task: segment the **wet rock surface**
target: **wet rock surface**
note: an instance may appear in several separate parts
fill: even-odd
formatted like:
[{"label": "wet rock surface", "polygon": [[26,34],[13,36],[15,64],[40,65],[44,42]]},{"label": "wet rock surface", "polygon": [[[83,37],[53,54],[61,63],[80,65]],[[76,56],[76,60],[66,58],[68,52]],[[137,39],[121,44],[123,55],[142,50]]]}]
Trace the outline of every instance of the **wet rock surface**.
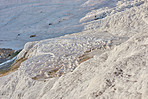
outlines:
[{"label": "wet rock surface", "polygon": [[13,66],[13,68],[19,65],[18,63],[20,62],[16,61],[16,57],[19,53],[21,50],[14,51],[16,50],[2,48],[1,50],[0,48],[0,76],[2,76],[4,74],[8,73],[12,68]]},{"label": "wet rock surface", "polygon": [[15,51],[11,49],[1,48],[0,49],[0,63],[1,63],[9,59],[8,57],[10,57],[14,52]]}]

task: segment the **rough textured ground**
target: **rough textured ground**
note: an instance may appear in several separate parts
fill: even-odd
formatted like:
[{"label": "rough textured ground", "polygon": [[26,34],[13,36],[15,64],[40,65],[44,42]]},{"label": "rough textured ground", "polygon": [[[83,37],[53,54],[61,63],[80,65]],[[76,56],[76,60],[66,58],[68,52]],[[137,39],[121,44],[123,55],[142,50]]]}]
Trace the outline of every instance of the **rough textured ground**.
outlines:
[{"label": "rough textured ground", "polygon": [[[24,48],[18,56],[18,60],[22,58],[26,59],[15,72],[12,72],[7,75],[0,78],[0,98],[3,99],[148,99],[148,32],[148,2],[145,0],[120,0],[116,1],[112,0],[113,4],[106,4],[107,0],[101,0],[101,2],[92,0],[89,0],[81,6],[95,6],[95,10],[94,8],[84,17],[79,20],[84,26],[84,31],[77,33],[69,35],[61,36],[61,37],[32,42],[25,44]],[[100,4],[100,6],[96,6],[95,4]]]}]

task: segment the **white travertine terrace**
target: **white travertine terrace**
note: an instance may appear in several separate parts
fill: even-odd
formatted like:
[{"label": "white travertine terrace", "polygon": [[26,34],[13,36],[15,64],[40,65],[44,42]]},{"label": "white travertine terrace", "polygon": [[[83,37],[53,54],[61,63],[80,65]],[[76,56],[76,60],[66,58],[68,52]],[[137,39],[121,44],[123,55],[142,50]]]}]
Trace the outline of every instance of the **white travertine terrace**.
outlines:
[{"label": "white travertine terrace", "polygon": [[[27,58],[27,60],[23,62],[17,70],[7,75],[0,78],[0,99],[148,99],[148,14],[148,4],[147,0],[101,0],[101,2],[98,0],[87,0],[80,6],[85,7],[87,6],[91,8],[89,5],[97,7],[86,14],[87,15],[78,20],[85,28],[80,32],[59,37],[39,41],[29,42],[25,44],[24,48],[18,56],[18,60],[23,57]],[[102,8],[96,6],[98,3]]]}]

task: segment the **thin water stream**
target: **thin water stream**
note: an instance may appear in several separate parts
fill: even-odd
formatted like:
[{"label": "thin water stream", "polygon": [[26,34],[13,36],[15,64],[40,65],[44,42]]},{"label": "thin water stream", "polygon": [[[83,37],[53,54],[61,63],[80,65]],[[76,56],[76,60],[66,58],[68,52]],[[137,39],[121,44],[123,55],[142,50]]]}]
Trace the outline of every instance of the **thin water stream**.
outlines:
[{"label": "thin water stream", "polygon": [[16,61],[17,57],[17,56],[21,50],[17,50],[19,51],[14,51],[14,53],[13,53],[4,59],[2,59],[6,61],[1,62],[0,65],[0,74],[4,73],[10,70],[11,69],[11,65]]}]

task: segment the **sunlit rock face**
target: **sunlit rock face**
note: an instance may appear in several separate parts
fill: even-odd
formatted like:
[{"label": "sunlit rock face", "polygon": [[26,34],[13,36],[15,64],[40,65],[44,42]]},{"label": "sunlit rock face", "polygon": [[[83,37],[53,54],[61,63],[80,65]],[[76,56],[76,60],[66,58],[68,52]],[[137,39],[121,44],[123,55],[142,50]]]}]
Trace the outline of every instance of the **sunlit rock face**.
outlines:
[{"label": "sunlit rock face", "polygon": [[[147,99],[148,97],[147,91],[148,75],[148,69],[147,65],[148,59],[148,29],[147,18],[148,4],[146,0],[84,0],[77,0],[73,3],[69,0],[59,1],[53,0],[50,2],[46,2],[48,4],[54,4],[59,3],[56,7],[60,5],[59,9],[55,10],[53,7],[53,12],[57,19],[49,19],[45,27],[43,23],[47,21],[45,17],[38,23],[30,21],[29,27],[26,23],[21,33],[29,33],[23,36],[30,39],[28,40],[34,42],[27,42],[22,50],[17,57],[16,66],[17,66],[14,71],[0,77],[0,98],[3,99],[129,99]],[[46,4],[39,1],[32,5],[35,9],[39,9],[40,7],[44,7],[44,11],[42,11],[32,13],[28,12],[29,14],[37,16],[33,20],[38,20],[38,13],[42,14],[49,9]],[[63,35],[59,37],[47,39],[39,41],[33,41],[40,36],[49,36],[48,32],[60,35],[59,33],[63,33]],[[64,35],[69,31],[76,32],[76,28],[79,32],[77,33]],[[43,30],[47,29],[49,31],[43,32],[38,32],[40,29]],[[17,40],[20,39],[22,34],[17,35]],[[40,34],[31,34],[32,28],[34,32]],[[5,26],[6,31],[11,24]],[[19,20],[22,20],[22,15],[20,14]],[[64,13],[65,16],[58,17]],[[70,10],[73,13],[66,13]],[[26,6],[31,3],[25,3]],[[85,13],[82,14],[83,10]],[[26,12],[25,7],[24,10]],[[46,16],[47,13],[44,14]]]}]

